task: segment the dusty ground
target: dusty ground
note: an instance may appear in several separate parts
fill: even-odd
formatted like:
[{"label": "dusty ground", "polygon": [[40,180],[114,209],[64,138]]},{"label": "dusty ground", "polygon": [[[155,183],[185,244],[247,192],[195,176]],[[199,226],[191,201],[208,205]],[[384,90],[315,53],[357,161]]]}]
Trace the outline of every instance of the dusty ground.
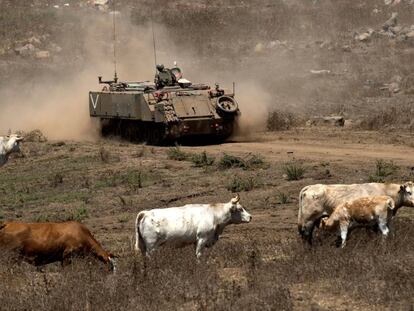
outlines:
[{"label": "dusty ground", "polygon": [[[396,235],[389,240],[385,247],[374,233],[362,230],[352,235],[345,251],[334,248],[334,235],[318,234],[314,250],[303,250],[296,228],[298,192],[303,186],[315,183],[361,183],[375,177],[376,161],[394,162],[386,181],[414,180],[413,137],[408,133],[355,132],[344,129],[301,128],[290,131],[273,133],[259,133],[248,139],[237,138],[225,144],[196,147],[181,147],[180,152],[196,154],[206,151],[208,155],[216,158],[215,164],[202,168],[195,167],[191,161],[178,161],[167,158],[170,148],[139,145],[117,140],[102,140],[97,143],[65,141],[53,141],[42,143],[28,142],[23,145],[23,156],[16,156],[0,171],[1,215],[3,220],[10,219],[26,221],[50,221],[76,219],[86,223],[104,246],[120,256],[120,279],[135,265],[141,266],[141,258],[133,255],[134,218],[137,212],[144,209],[200,202],[225,202],[231,197],[230,184],[235,175],[252,183],[250,191],[240,191],[241,203],[253,214],[253,221],[249,224],[228,227],[218,244],[207,252],[208,272],[214,271],[224,280],[234,280],[242,294],[254,287],[259,292],[266,290],[285,293],[274,301],[269,297],[254,305],[256,297],[249,300],[250,309],[268,308],[277,310],[278,300],[282,299],[280,309],[308,310],[371,310],[374,302],[377,310],[399,309],[406,310],[413,306],[412,294],[414,289],[412,277],[414,252],[411,241],[414,212],[408,208],[402,209],[396,220]],[[217,165],[224,154],[247,158],[250,153],[260,156],[265,163],[245,169],[239,168],[219,169]],[[179,264],[183,260],[197,269],[181,280],[191,288],[196,285],[194,278],[200,272],[192,258],[193,250],[189,248],[172,253],[162,250],[157,254]],[[296,181],[286,181],[284,166],[289,163],[306,168],[303,178]],[[192,299],[188,299],[182,310],[201,309],[203,304],[197,295]],[[47,278],[62,272],[60,267],[52,265],[43,270]],[[387,290],[394,289],[394,269],[398,270],[398,295],[388,295]],[[152,273],[158,278],[166,262],[155,262]],[[221,303],[211,305],[207,298],[206,309],[225,309]],[[375,286],[375,291],[367,290],[370,297],[363,295],[363,286]],[[5,280],[15,275],[6,269],[3,273]],[[216,286],[224,290],[226,282],[216,281]],[[35,273],[31,267],[23,266],[25,273]],[[241,297],[231,295],[235,303],[242,303]],[[74,276],[66,271],[63,277],[70,279]],[[356,267],[352,260],[357,260],[362,267]],[[128,304],[120,303],[119,308],[127,308]],[[43,308],[50,308],[46,301]],[[385,256],[382,262],[378,256]],[[155,304],[161,309],[163,304]]]}]

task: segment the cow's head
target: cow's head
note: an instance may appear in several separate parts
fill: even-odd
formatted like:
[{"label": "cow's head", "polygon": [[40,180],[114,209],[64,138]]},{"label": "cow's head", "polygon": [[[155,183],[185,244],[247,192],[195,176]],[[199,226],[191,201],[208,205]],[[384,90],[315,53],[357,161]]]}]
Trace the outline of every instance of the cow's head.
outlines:
[{"label": "cow's head", "polygon": [[230,202],[231,222],[232,223],[236,224],[243,223],[247,223],[251,221],[252,217],[243,207],[240,203],[239,204],[240,198],[238,194],[237,193],[236,197],[232,198]]},{"label": "cow's head", "polygon": [[414,207],[414,183],[412,182],[407,182],[400,186],[400,188],[399,192],[401,201],[403,206]]},{"label": "cow's head", "polygon": [[10,135],[9,135],[5,137],[9,139],[8,140],[6,144],[6,151],[9,153],[16,152],[20,152],[20,143],[23,139],[23,137],[19,135],[14,134]]}]

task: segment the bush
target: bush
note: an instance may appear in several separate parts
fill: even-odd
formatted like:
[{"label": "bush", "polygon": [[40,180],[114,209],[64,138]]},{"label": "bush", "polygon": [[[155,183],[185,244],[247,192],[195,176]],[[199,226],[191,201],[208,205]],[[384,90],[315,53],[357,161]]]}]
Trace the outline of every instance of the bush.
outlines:
[{"label": "bush", "polygon": [[175,146],[168,149],[167,152],[168,159],[179,161],[183,161],[188,159],[189,157],[189,155],[181,150],[179,146]]},{"label": "bush", "polygon": [[275,111],[270,112],[268,115],[267,122],[266,126],[269,131],[274,131],[287,130],[294,126],[298,125],[299,124],[299,120],[291,113],[287,112],[283,112],[275,110]]},{"label": "bush", "polygon": [[109,152],[103,147],[102,146],[99,150],[99,155],[102,162],[107,163],[109,162],[110,156]]},{"label": "bush", "polygon": [[246,163],[239,157],[234,156],[226,154],[224,154],[220,159],[218,163],[219,168],[226,169],[237,167],[245,168],[246,167]]},{"label": "bush", "polygon": [[291,181],[294,180],[299,180],[303,178],[305,172],[305,168],[300,165],[301,164],[293,163],[289,163],[284,166],[283,170],[287,177],[287,180]]},{"label": "bush", "polygon": [[202,153],[198,154],[193,154],[190,159],[194,164],[197,167],[204,167],[213,165],[215,161],[215,158],[213,157],[208,156],[206,152],[204,150]]},{"label": "bush", "polygon": [[79,222],[89,217],[88,215],[88,211],[87,211],[86,207],[82,206],[83,207],[80,207],[74,211],[69,219],[66,220],[72,220],[79,221]]},{"label": "bush", "polygon": [[252,154],[248,154],[244,159],[236,156],[225,154],[220,158],[218,165],[218,167],[222,169],[237,168],[241,168],[246,170],[249,169],[262,168],[266,168],[269,166],[268,165],[263,159],[260,155]]},{"label": "bush", "polygon": [[283,192],[279,192],[277,195],[278,203],[281,204],[285,204],[289,203],[289,195]]},{"label": "bush", "polygon": [[72,221],[76,221],[80,222],[89,217],[88,212],[88,211],[85,206],[82,206],[73,211],[69,211],[64,213],[54,214],[41,214],[37,216],[34,220],[36,222],[41,222],[39,223],[48,222],[55,222]]},{"label": "bush", "polygon": [[230,191],[234,193],[237,192],[246,191],[250,191],[254,188],[257,187],[257,181],[252,177],[247,177],[245,178],[235,175],[228,184],[226,188]]},{"label": "bush", "polygon": [[381,159],[377,159],[379,160],[376,160],[376,166],[374,175],[369,176],[368,180],[370,181],[368,182],[384,182],[386,177],[392,175],[398,170],[398,166],[393,163],[392,161],[388,162],[385,161]]}]

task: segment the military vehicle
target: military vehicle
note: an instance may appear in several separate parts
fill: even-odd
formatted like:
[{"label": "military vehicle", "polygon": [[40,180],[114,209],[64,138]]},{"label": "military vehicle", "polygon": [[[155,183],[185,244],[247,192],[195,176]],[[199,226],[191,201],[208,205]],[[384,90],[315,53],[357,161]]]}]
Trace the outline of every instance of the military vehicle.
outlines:
[{"label": "military vehicle", "polygon": [[[113,80],[103,82],[102,77],[98,77],[99,83],[105,85],[101,91],[90,91],[89,96],[89,108],[91,117],[100,119],[102,136],[118,135],[133,141],[147,142],[149,144],[169,144],[179,142],[194,141],[200,143],[205,141],[214,142],[222,142],[232,134],[240,112],[235,98],[234,89],[230,92],[224,90],[217,84],[213,88],[204,84],[194,84],[183,78],[181,70],[177,67],[169,69],[162,66],[157,66],[158,72],[154,84],[148,81],[138,82],[120,82],[116,75]],[[167,75],[168,79],[164,79]]]}]

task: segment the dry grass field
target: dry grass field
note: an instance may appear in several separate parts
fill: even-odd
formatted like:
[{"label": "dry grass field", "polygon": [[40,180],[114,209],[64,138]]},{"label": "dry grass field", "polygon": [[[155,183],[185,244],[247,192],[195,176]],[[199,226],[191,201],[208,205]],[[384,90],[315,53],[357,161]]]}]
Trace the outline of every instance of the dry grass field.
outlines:
[{"label": "dry grass field", "polygon": [[[310,249],[302,245],[296,227],[298,193],[302,186],[314,183],[355,183],[373,180],[396,181],[414,179],[414,172],[411,154],[414,148],[398,139],[399,135],[374,132],[359,132],[342,129],[334,130],[323,140],[318,139],[324,129],[296,129],[291,131],[258,134],[250,140],[236,139],[225,144],[196,147],[155,147],[124,142],[115,139],[89,143],[69,141],[24,142],[22,155],[14,157],[0,172],[1,218],[25,221],[51,221],[78,220],[86,224],[105,247],[118,255],[119,270],[115,275],[108,273],[102,264],[92,259],[77,259],[63,270],[57,263],[39,269],[17,261],[11,254],[2,254],[0,298],[4,309],[127,310],[361,310],[408,310],[413,307],[414,279],[413,210],[403,207],[395,221],[393,234],[385,243],[378,234],[364,229],[353,231],[345,249],[336,249],[333,234],[317,232],[315,246]],[[137,212],[147,208],[174,206],[197,202],[226,202],[233,194],[232,190],[240,193],[241,202],[253,217],[252,223],[228,227],[216,245],[207,251],[200,263],[196,262],[193,248],[159,250],[144,269],[142,256],[134,254],[134,220]]]}]

